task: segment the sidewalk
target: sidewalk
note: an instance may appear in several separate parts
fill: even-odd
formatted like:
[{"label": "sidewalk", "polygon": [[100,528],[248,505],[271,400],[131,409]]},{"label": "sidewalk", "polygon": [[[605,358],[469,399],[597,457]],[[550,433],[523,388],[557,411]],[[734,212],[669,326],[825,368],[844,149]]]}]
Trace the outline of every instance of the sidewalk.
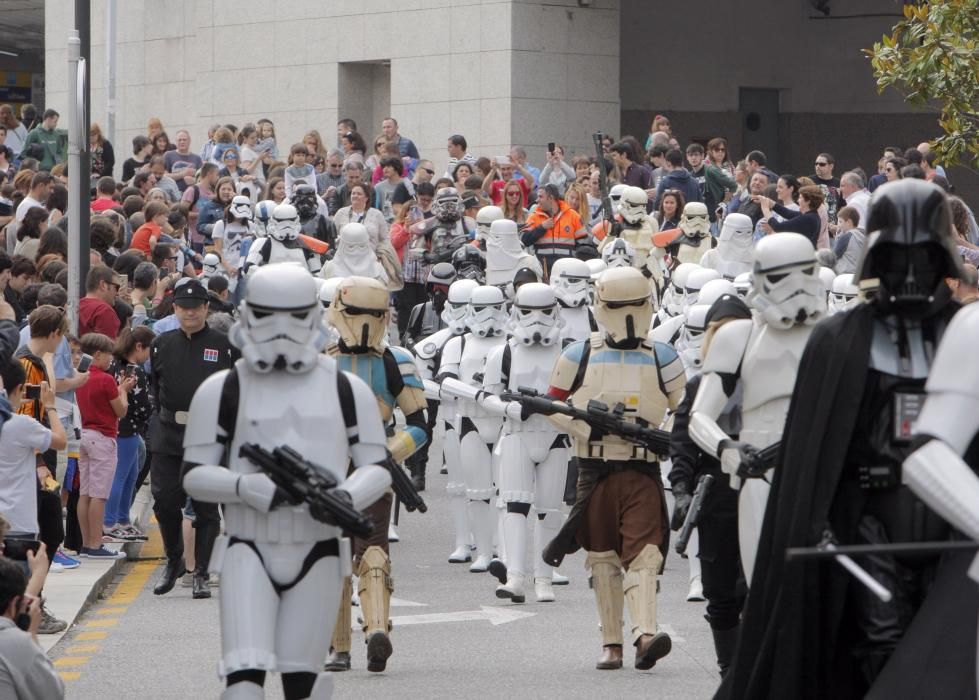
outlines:
[{"label": "sidewalk", "polygon": [[[40,635],[39,640],[45,651],[49,652],[65,635],[85,609],[94,602],[106,587],[110,585],[125,563],[138,558],[146,543],[134,542],[123,544],[106,544],[110,548],[115,550],[124,549],[128,558],[103,561],[81,558],[79,568],[49,574],[45,584],[44,595],[47,600],[47,607],[54,616],[69,623],[69,627],[62,633],[49,635]],[[137,494],[132,511],[135,525],[149,534],[150,522],[152,516],[150,492],[147,484]]]}]

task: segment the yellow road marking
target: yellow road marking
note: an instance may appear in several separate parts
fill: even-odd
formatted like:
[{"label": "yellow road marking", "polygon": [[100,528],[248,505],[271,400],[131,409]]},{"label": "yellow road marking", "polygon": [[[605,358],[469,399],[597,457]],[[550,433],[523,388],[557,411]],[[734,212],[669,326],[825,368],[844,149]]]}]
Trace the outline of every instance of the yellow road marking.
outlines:
[{"label": "yellow road marking", "polygon": [[82,644],[80,645],[74,645],[65,649],[65,653],[69,655],[90,654],[99,650],[101,646],[97,644]]},{"label": "yellow road marking", "polygon": [[113,627],[118,624],[119,620],[114,618],[109,619],[91,620],[85,623],[84,626],[86,628],[94,628]]},{"label": "yellow road marking", "polygon": [[81,632],[75,636],[75,641],[85,641],[104,640],[107,636],[108,633],[103,631],[88,631],[86,632]]},{"label": "yellow road marking", "polygon": [[124,613],[128,609],[125,607],[106,607],[95,611],[95,615],[115,615]]},{"label": "yellow road marking", "polygon": [[59,671],[58,674],[62,680],[67,681],[71,681],[80,679],[81,674],[80,672]]},{"label": "yellow road marking", "polygon": [[56,668],[75,667],[81,666],[87,664],[91,657],[87,656],[65,656],[55,660],[53,664]]}]

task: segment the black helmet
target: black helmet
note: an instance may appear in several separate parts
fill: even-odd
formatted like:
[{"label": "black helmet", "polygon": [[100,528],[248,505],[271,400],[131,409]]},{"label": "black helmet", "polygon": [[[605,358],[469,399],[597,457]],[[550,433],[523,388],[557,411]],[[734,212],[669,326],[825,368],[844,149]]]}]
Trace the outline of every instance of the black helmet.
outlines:
[{"label": "black helmet", "polygon": [[867,223],[868,237],[858,269],[858,280],[863,288],[877,282],[877,291],[872,302],[883,311],[911,318],[923,318],[933,315],[951,299],[951,290],[945,282],[945,277],[959,277],[962,271],[960,256],[954,242],[950,210],[945,193],[936,185],[919,179],[903,179],[882,185],[875,192],[871,201]]},{"label": "black helmet", "polygon": [[513,283],[514,293],[523,284],[541,281],[537,273],[532,269],[528,267],[524,267],[517,270],[514,275]]},{"label": "black helmet", "polygon": [[302,184],[295,187],[290,201],[297,211],[301,220],[308,220],[316,214],[318,208],[318,204],[315,189],[311,186],[306,184]]},{"label": "black helmet", "polygon": [[478,281],[481,285],[485,280],[485,273],[486,263],[484,253],[472,244],[466,244],[457,249],[453,254],[452,261],[458,279],[472,279]]}]

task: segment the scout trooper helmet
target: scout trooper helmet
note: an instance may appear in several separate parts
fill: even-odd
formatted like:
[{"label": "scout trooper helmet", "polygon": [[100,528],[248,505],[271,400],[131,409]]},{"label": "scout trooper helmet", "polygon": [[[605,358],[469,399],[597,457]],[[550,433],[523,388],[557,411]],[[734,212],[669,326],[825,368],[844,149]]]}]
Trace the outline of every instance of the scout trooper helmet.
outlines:
[{"label": "scout trooper helmet", "polygon": [[503,334],[506,322],[505,300],[502,290],[497,287],[485,285],[479,285],[473,290],[469,300],[469,308],[467,316],[467,326],[471,332],[480,337],[491,337],[498,336]]},{"label": "scout trooper helmet", "polygon": [[571,257],[567,257],[556,260],[550,269],[550,284],[560,305],[566,308],[572,308],[585,306],[590,302],[591,282],[591,269],[587,262]]},{"label": "scout trooper helmet", "polygon": [[648,201],[648,196],[645,191],[641,188],[633,186],[629,186],[625,188],[619,201],[618,210],[624,221],[630,224],[638,224],[641,220],[647,216],[646,208]]},{"label": "scout trooper helmet", "polygon": [[352,276],[343,278],[339,282],[334,299],[328,311],[328,319],[339,335],[345,347],[350,350],[382,350],[390,320],[389,293],[384,284],[371,278]]},{"label": "scout trooper helmet", "polygon": [[450,329],[452,333],[456,335],[464,333],[467,329],[468,306],[473,290],[480,286],[472,279],[460,279],[452,283],[449,288],[447,300],[441,315],[441,319]]},{"label": "scout trooper helmet", "polygon": [[295,243],[298,239],[299,234],[301,230],[301,226],[296,208],[292,205],[287,203],[282,203],[275,207],[272,213],[272,217],[268,232],[271,237],[276,240],[283,243]]},{"label": "scout trooper helmet", "polygon": [[854,275],[849,273],[844,273],[836,276],[833,282],[828,304],[828,313],[831,314],[837,313],[859,303],[859,288],[854,279]]},{"label": "scout trooper helmet", "polygon": [[819,278],[813,245],[806,237],[796,233],[775,233],[765,237],[756,244],[752,275],[752,288],[748,295],[751,305],[760,312],[763,320],[774,328],[787,329],[798,324],[814,325],[826,314],[826,296]]},{"label": "scout trooper helmet", "polygon": [[627,267],[631,267],[635,260],[635,250],[633,246],[622,238],[617,238],[609,244],[605,246],[602,253],[602,258],[608,268]]},{"label": "scout trooper helmet", "polygon": [[548,346],[559,341],[561,328],[563,324],[559,314],[559,307],[554,289],[545,283],[533,282],[521,286],[515,297],[511,313],[508,329],[516,340],[525,345],[538,344]]},{"label": "scout trooper helmet", "polygon": [[833,283],[836,277],[835,271],[830,268],[820,265],[818,269],[818,274],[821,286],[825,293],[828,301],[833,286]]},{"label": "scout trooper helmet", "polygon": [[498,206],[483,206],[478,210],[475,218],[476,220],[477,239],[485,240],[491,237],[491,227],[494,221],[503,219],[504,215],[502,209]]},{"label": "scout trooper helmet", "polygon": [[631,344],[644,339],[649,328],[653,312],[649,282],[636,267],[610,268],[600,275],[595,287],[596,296],[594,310],[595,319],[605,330],[607,340],[614,345],[625,343]]},{"label": "scout trooper helmet", "polygon": [[232,343],[241,350],[244,359],[256,372],[267,373],[274,369],[295,373],[309,372],[317,363],[317,358],[327,341],[327,330],[322,319],[316,283],[304,267],[292,264],[272,264],[256,268],[249,279],[244,298],[239,307],[239,319],[230,330],[229,337]]},{"label": "scout trooper helmet", "polygon": [[242,219],[249,221],[253,221],[253,213],[251,205],[251,201],[247,196],[237,195],[233,197],[229,207],[229,212],[232,217],[236,219]]},{"label": "scout trooper helmet", "polygon": [[679,228],[689,237],[703,237],[709,235],[710,229],[710,224],[707,207],[701,202],[688,202],[684,207],[679,224]]}]

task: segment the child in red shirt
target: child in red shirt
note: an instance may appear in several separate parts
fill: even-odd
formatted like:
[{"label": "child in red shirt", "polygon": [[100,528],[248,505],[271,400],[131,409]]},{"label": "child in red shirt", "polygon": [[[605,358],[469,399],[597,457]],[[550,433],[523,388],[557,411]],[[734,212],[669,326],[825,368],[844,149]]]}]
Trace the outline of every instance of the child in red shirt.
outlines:
[{"label": "child in red shirt", "polygon": [[129,248],[143,252],[147,260],[152,259],[152,251],[160,239],[162,232],[162,226],[166,224],[169,213],[169,209],[166,204],[156,201],[148,203],[143,209],[145,223],[134,232]]},{"label": "child in red shirt", "polygon": [[117,438],[119,419],[128,412],[128,393],[135,387],[136,377],[128,376],[118,380],[105,372],[112,362],[114,345],[109,337],[99,333],[88,333],[80,339],[82,351],[92,356],[89,381],[76,391],[76,399],[82,419],[82,432],[79,460],[80,489],[77,510],[83,541],[79,556],[93,558],[122,558],[126,554],[110,550],[103,545],[103,521],[105,506],[110,494],[117,461]]}]

